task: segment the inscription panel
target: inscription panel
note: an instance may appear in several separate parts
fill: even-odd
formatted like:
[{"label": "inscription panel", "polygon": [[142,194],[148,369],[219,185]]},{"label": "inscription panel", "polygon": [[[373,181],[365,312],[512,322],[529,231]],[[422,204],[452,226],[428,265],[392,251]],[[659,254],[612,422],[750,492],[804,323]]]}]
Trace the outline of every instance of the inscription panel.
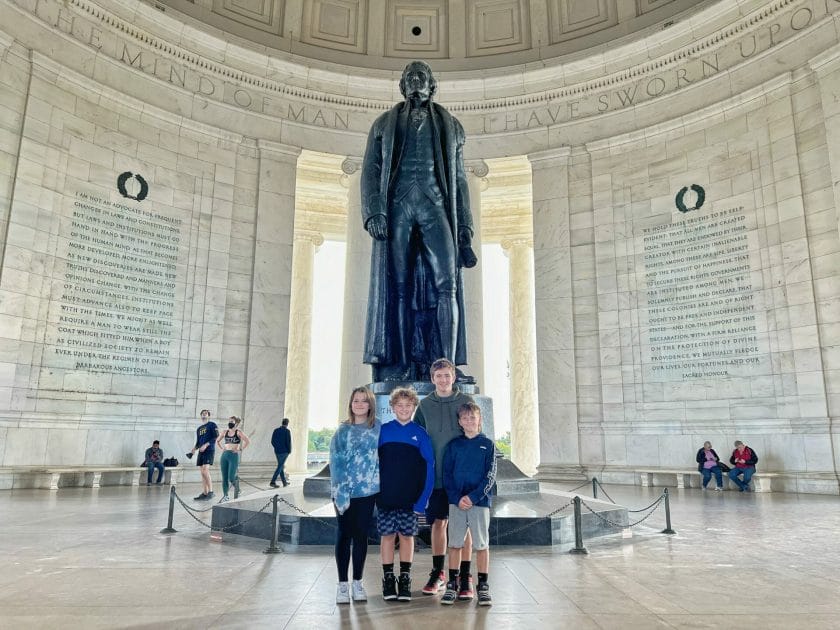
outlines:
[{"label": "inscription panel", "polygon": [[60,222],[42,367],[74,372],[172,378],[177,377],[179,348],[184,310],[186,241],[183,219],[156,206],[150,209],[129,201],[113,201],[84,192],[77,192],[74,198],[69,197]]},{"label": "inscription panel", "polygon": [[676,222],[643,229],[636,239],[644,269],[639,313],[644,377],[647,382],[684,381],[770,373],[770,367],[765,316],[756,303],[761,287],[761,272],[753,269],[751,251],[755,248],[756,230],[743,208],[733,208],[693,215]]}]

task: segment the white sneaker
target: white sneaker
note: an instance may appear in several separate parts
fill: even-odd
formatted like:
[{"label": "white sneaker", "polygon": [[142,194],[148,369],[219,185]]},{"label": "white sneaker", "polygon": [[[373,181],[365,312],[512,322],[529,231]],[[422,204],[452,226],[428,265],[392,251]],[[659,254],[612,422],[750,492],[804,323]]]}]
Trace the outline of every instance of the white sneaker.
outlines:
[{"label": "white sneaker", "polygon": [[360,580],[353,580],[352,585],[352,596],[354,601],[367,601],[367,594],[365,588]]},{"label": "white sneaker", "polygon": [[348,582],[339,582],[337,587],[336,596],[336,604],[350,604],[350,595]]},{"label": "white sneaker", "polygon": [[716,487],[715,490],[716,491],[720,492],[724,490],[723,489],[722,487]]},{"label": "white sneaker", "polygon": [[226,495],[225,495],[217,502],[220,504],[229,501],[229,497]]}]

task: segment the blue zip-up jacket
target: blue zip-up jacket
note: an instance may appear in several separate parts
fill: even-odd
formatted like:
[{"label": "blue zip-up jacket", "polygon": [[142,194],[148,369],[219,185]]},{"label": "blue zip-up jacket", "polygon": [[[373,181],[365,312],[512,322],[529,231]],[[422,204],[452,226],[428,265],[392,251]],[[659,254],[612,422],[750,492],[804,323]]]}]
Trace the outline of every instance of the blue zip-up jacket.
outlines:
[{"label": "blue zip-up jacket", "polygon": [[491,507],[491,492],[495,483],[496,471],[495,445],[492,440],[481,433],[471,439],[463,435],[450,441],[444,452],[443,479],[449,504],[457,505],[463,496],[469,497],[474,506]]},{"label": "blue zip-up jacket", "polygon": [[395,419],[381,426],[378,446],[380,477],[380,491],[376,501],[379,507],[389,509],[410,509],[418,513],[425,512],[434,484],[435,467],[434,454],[429,436],[423,428],[413,422],[402,425]]}]

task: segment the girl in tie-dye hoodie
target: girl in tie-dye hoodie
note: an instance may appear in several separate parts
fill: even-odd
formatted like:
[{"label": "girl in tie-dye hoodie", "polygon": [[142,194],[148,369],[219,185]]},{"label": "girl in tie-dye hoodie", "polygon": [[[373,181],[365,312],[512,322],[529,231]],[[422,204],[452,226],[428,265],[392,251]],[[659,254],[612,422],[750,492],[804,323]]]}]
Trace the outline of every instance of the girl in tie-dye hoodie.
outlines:
[{"label": "girl in tie-dye hoodie", "polygon": [[[366,601],[367,595],[362,584],[363,571],[367,553],[368,531],[371,525],[376,496],[380,488],[379,465],[377,450],[381,425],[375,416],[375,397],[368,387],[358,387],[351,393],[347,419],[342,422],[331,440],[330,457],[331,495],[337,515],[338,526],[335,553],[339,581],[336,598],[337,604],[349,603],[351,598],[355,601]],[[353,575],[352,590],[348,580],[348,573],[351,556],[353,561]]]}]

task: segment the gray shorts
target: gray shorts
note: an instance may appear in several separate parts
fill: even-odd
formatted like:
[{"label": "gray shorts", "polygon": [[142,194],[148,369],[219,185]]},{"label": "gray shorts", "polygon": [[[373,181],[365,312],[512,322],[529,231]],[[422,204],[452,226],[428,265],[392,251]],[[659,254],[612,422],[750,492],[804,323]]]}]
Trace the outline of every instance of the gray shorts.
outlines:
[{"label": "gray shorts", "polygon": [[456,505],[449,504],[448,536],[448,547],[453,548],[463,548],[466,535],[468,528],[472,535],[473,549],[477,551],[487,549],[489,545],[489,530],[490,508],[474,506],[467,510],[462,510]]}]

